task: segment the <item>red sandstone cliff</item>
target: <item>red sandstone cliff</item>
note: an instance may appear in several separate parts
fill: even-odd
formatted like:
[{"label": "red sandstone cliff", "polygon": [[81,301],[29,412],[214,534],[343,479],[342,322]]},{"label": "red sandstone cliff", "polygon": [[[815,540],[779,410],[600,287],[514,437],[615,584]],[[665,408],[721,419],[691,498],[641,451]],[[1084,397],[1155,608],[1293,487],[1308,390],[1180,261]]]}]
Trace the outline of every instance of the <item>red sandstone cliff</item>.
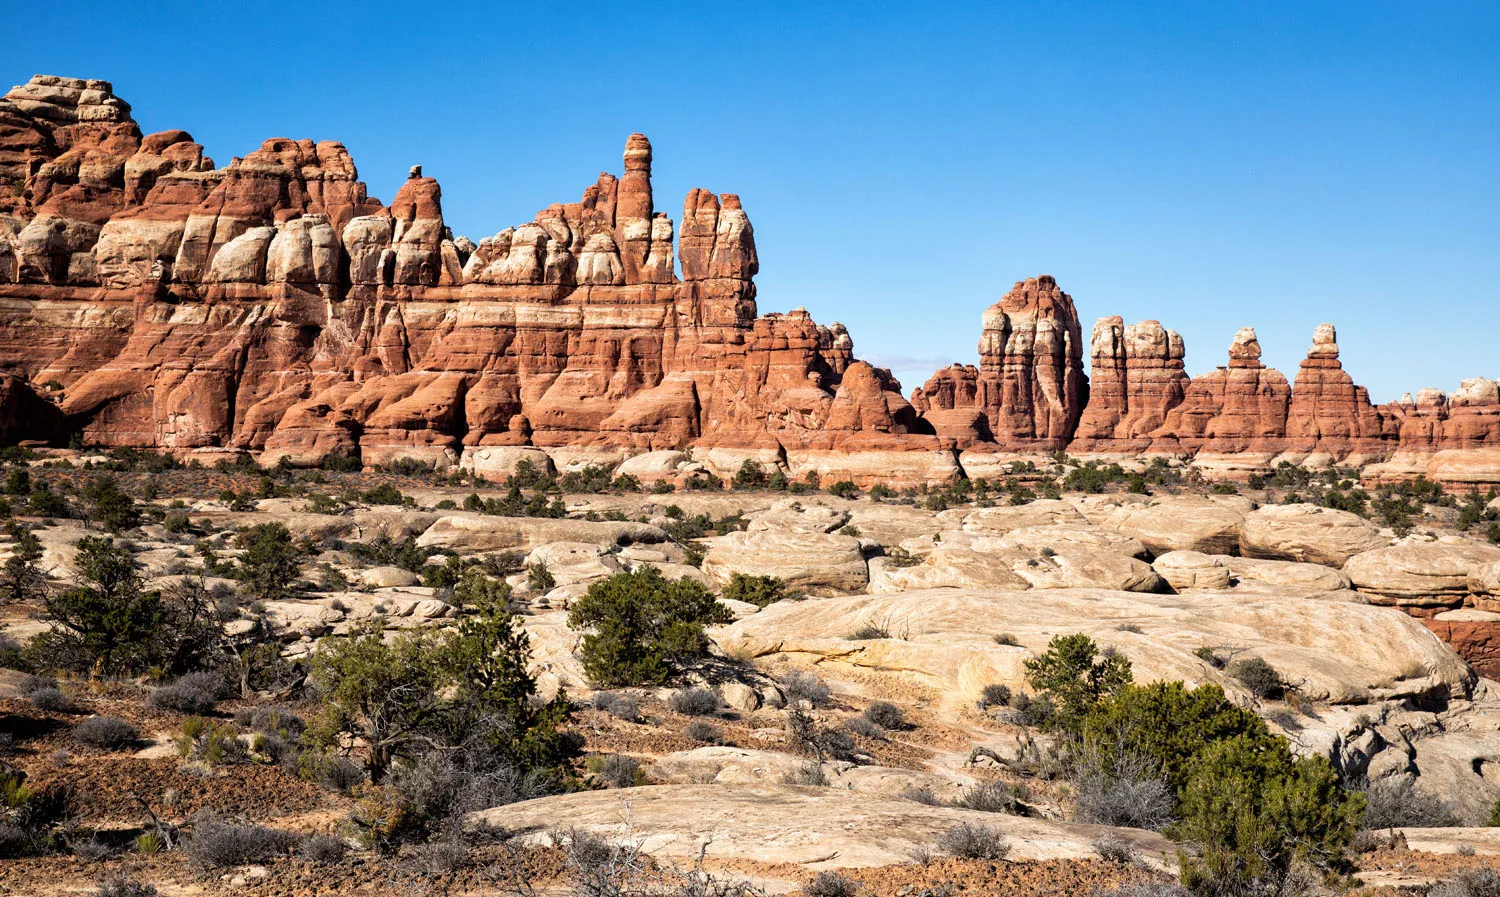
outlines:
[{"label": "red sandstone cliff", "polygon": [[[889,372],[857,362],[846,329],[816,324],[805,311],[757,315],[755,234],[737,196],[694,189],[685,199],[679,228],[655,203],[650,142],[638,133],[626,141],[623,176],[600,174],[576,202],[557,204],[475,243],[444,225],[441,186],[415,166],[388,206],[369,196],[349,153],[340,143],[276,138],[220,169],[183,130],[144,135],[107,82],[38,76],[0,100],[0,440],[83,438],[99,444],[249,450],[311,464],[331,453],[359,454],[370,464],[410,456],[440,465],[524,446],[622,452],[697,446],[730,465],[746,456],[840,476],[939,479],[959,472],[955,451],[1157,452],[1263,463],[1278,459],[1378,463],[1376,475],[1429,474],[1460,481],[1500,482],[1500,391],[1493,380],[1468,380],[1449,397],[1434,390],[1377,408],[1341,367],[1332,325],[1321,326],[1294,383],[1263,365],[1253,329],[1240,330],[1226,366],[1194,379],[1185,374],[1183,339],[1157,322],[1097,321],[1088,346],[1094,382],[1084,376],[1081,326],[1072,300],[1049,275],[1020,281],[982,316],[978,366],[945,367],[906,400]],[[838,457],[868,453],[864,467]]]}]

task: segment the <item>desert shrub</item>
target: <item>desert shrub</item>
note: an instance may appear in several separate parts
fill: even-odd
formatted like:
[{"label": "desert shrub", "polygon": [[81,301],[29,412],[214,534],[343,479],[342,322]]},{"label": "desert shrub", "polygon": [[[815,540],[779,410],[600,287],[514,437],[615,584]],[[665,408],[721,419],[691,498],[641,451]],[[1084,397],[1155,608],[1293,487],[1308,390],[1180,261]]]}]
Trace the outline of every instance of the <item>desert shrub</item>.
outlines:
[{"label": "desert shrub", "polygon": [[786,728],[788,742],[794,749],[812,752],[820,762],[826,758],[849,760],[853,758],[855,744],[850,734],[845,731],[820,727],[810,715],[800,710],[794,710],[787,714]]},{"label": "desert shrub", "polygon": [[1488,865],[1461,871],[1451,879],[1438,883],[1427,892],[1427,897],[1500,897],[1500,874]]},{"label": "desert shrub", "polygon": [[347,852],[347,845],[343,839],[325,834],[314,834],[303,838],[297,843],[296,855],[316,865],[330,865],[342,862]]},{"label": "desert shrub", "polygon": [[741,601],[764,607],[788,597],[786,584],[782,579],[772,576],[734,573],[729,584],[723,589],[722,598]]},{"label": "desert shrub", "polygon": [[794,703],[805,700],[815,707],[826,706],[831,700],[831,690],[822,679],[810,673],[794,670],[784,675],[777,683],[788,701]]},{"label": "desert shrub", "polygon": [[964,822],[956,826],[938,839],[937,846],[940,851],[956,858],[986,860],[1002,860],[1009,854],[1011,847],[999,830],[987,825]]},{"label": "desert shrub", "polygon": [[1006,783],[998,781],[988,781],[979,783],[964,790],[954,802],[955,806],[978,811],[1016,815],[1025,815],[1026,811],[1014,788]]},{"label": "desert shrub", "polygon": [[859,490],[854,482],[847,480],[842,480],[834,483],[827,487],[828,493],[836,497],[847,499],[856,499],[859,495]]},{"label": "desert shrub", "polygon": [[6,524],[7,535],[12,540],[12,554],[0,568],[0,592],[12,603],[25,603],[39,598],[43,595],[48,576],[40,564],[45,554],[40,540],[29,527],[11,521]]},{"label": "desert shrub", "polygon": [[632,685],[663,682],[685,662],[705,654],[708,646],[705,624],[730,622],[732,615],[703,585],[688,578],[669,582],[655,567],[645,566],[633,571],[620,573],[590,586],[587,593],[572,606],[567,623],[575,630],[587,630],[580,649],[583,666],[590,679],[602,685]]},{"label": "desert shrub", "polygon": [[702,716],[716,714],[721,706],[721,700],[718,694],[706,687],[695,687],[676,691],[669,698],[668,705],[675,712],[689,716]]},{"label": "desert shrub", "polygon": [[1285,884],[1299,862],[1327,870],[1341,866],[1344,852],[1358,828],[1365,802],[1361,795],[1344,792],[1330,763],[1321,756],[1295,759],[1284,739],[1239,736],[1206,745],[1191,761],[1188,779],[1180,794],[1175,836],[1199,844],[1199,855],[1181,863],[1182,883],[1199,894],[1234,887],[1256,890]]},{"label": "desert shrub", "polygon": [[272,734],[294,740],[300,736],[306,727],[305,721],[294,712],[284,707],[268,706],[255,707],[244,723],[255,731],[266,734]]},{"label": "desert shrub", "polygon": [[912,554],[905,548],[898,546],[884,548],[883,553],[886,566],[897,568],[905,568],[915,566],[921,563],[920,559]]},{"label": "desert shrub", "polygon": [[116,871],[100,880],[98,886],[94,891],[91,897],[157,897],[159,892],[154,886],[138,881],[123,871]]},{"label": "desert shrub", "polygon": [[616,718],[631,722],[638,722],[641,718],[640,708],[636,702],[627,697],[608,692],[597,692],[591,702],[594,709],[607,713]]},{"label": "desert shrub", "polygon": [[33,639],[33,650],[59,669],[95,670],[107,674],[135,673],[157,664],[161,658],[161,632],[167,615],[159,592],[145,592],[136,562],[127,547],[108,538],[86,537],[79,540],[75,562],[77,586],[45,599],[45,609],[57,626]]},{"label": "desert shrub", "polygon": [[1009,705],[1012,699],[1012,691],[1008,686],[1001,684],[989,684],[982,689],[979,703],[983,707],[1003,707]]},{"label": "desert shrub", "polygon": [[166,685],[153,689],[146,701],[147,707],[155,711],[200,715],[211,713],[217,705],[222,679],[211,674],[199,673],[186,675]]},{"label": "desert shrub", "polygon": [[1202,646],[1195,650],[1195,655],[1215,669],[1224,669],[1228,663],[1228,659],[1222,654],[1213,648],[1206,646]]},{"label": "desert shrub", "polygon": [[844,721],[843,726],[850,733],[872,739],[881,739],[885,737],[885,730],[864,716],[860,715],[852,717]]},{"label": "desert shrub", "polygon": [[292,833],[264,826],[203,817],[193,823],[191,834],[183,840],[182,849],[194,863],[204,868],[223,868],[263,862],[291,851],[299,839]]},{"label": "desert shrub", "polygon": [[802,887],[802,893],[808,897],[855,897],[860,887],[859,882],[832,871],[820,871],[807,883]]},{"label": "desert shrub", "polygon": [[246,759],[246,751],[232,727],[218,721],[194,716],[184,721],[182,728],[172,739],[179,755],[185,760],[202,762],[210,765],[229,764],[240,762]]},{"label": "desert shrub", "polygon": [[[1175,881],[1157,880],[1159,881],[1137,881],[1129,882],[1110,888],[1095,891],[1095,897],[1189,897],[1189,893],[1182,885]],[[1291,893],[1285,897],[1295,897]],[[1227,894],[1223,897],[1232,897]]]},{"label": "desert shrub", "polygon": [[430,753],[434,743],[450,745],[479,741],[500,760],[521,771],[555,770],[578,752],[577,740],[562,730],[572,711],[565,693],[544,702],[537,697],[536,680],[530,672],[531,653],[529,637],[505,602],[496,600],[479,605],[462,617],[456,632],[406,632],[388,643],[378,627],[366,626],[348,636],[326,639],[313,659],[309,679],[323,701],[323,710],[302,736],[308,746],[330,753],[351,738],[366,745],[366,766],[377,782],[395,759]]},{"label": "desert shrub", "polygon": [[1130,842],[1114,834],[1106,834],[1093,841],[1091,845],[1098,856],[1105,861],[1129,865],[1134,863],[1137,857],[1134,849]]},{"label": "desert shrub", "polygon": [[346,757],[335,756],[318,765],[315,780],[324,786],[342,793],[347,794],[366,780],[366,772],[359,764]]},{"label": "desert shrub", "polygon": [[695,720],[684,729],[684,736],[691,740],[708,744],[724,744],[724,735],[721,729],[713,724],[703,720]]},{"label": "desert shrub", "polygon": [[1025,662],[1028,682],[1041,695],[1050,698],[1055,713],[1045,724],[1067,731],[1075,731],[1089,712],[1101,699],[1111,695],[1133,679],[1129,659],[1106,650],[1101,651],[1092,639],[1082,633],[1051,638],[1046,653]]},{"label": "desert shrub", "polygon": [[251,597],[261,601],[279,600],[296,595],[296,583],[302,568],[303,552],[294,542],[288,529],[281,523],[267,523],[241,529],[236,536],[236,544],[243,550],[236,573]]},{"label": "desert shrub", "polygon": [[1257,697],[1268,700],[1279,700],[1285,693],[1285,684],[1281,676],[1270,664],[1260,657],[1252,657],[1234,662],[1227,667],[1227,673],[1238,681]]},{"label": "desert shrub", "polygon": [[610,787],[619,788],[629,788],[645,784],[645,777],[638,760],[628,756],[617,754],[611,754],[591,761],[589,765],[592,772],[603,782]]},{"label": "desert shrub", "polygon": [[52,712],[68,712],[71,708],[71,703],[63,692],[57,686],[47,686],[36,689],[25,696],[34,707],[40,710]]},{"label": "desert shrub", "polygon": [[1412,781],[1406,778],[1392,778],[1368,784],[1364,790],[1367,806],[1362,826],[1368,831],[1403,827],[1452,827],[1460,824],[1451,803],[1441,798],[1415,787]]},{"label": "desert shrub", "polygon": [[133,499],[120,489],[114,477],[107,475],[91,480],[80,492],[80,496],[87,505],[89,518],[111,533],[117,533],[134,527],[139,523],[140,515]]},{"label": "desert shrub", "polygon": [[1342,791],[1332,766],[1323,757],[1295,758],[1286,739],[1271,734],[1261,719],[1228,701],[1219,687],[1209,684],[1190,690],[1178,682],[1126,685],[1091,709],[1079,732],[1085,750],[1106,758],[1137,757],[1147,770],[1158,770],[1175,795],[1173,838],[1198,844],[1198,856],[1184,859],[1182,883],[1196,893],[1228,893],[1235,889],[1277,887],[1288,880],[1297,861],[1329,870],[1338,868],[1365,808],[1363,796]]},{"label": "desert shrub", "polygon": [[74,726],[71,732],[73,740],[82,745],[108,750],[117,750],[130,746],[138,740],[139,734],[135,728],[123,720],[112,717],[99,717],[95,716],[85,720]]},{"label": "desert shrub", "polygon": [[1171,789],[1153,762],[1139,755],[1127,752],[1105,755],[1096,749],[1087,748],[1074,773],[1074,819],[1086,823],[1153,830],[1160,830],[1171,823],[1175,800]]},{"label": "desert shrub", "polygon": [[882,728],[890,730],[899,730],[905,728],[907,724],[902,710],[894,704],[881,701],[871,704],[864,712],[864,717]]},{"label": "desert shrub", "polygon": [[1116,758],[1132,754],[1159,771],[1174,795],[1185,786],[1192,760],[1207,744],[1241,736],[1263,743],[1272,737],[1264,722],[1254,713],[1232,704],[1218,685],[1206,684],[1190,690],[1180,682],[1156,682],[1145,685],[1127,685],[1093,709],[1081,728],[1082,742],[1099,757]]},{"label": "desert shrub", "polygon": [[1020,643],[1014,635],[1010,633],[1000,633],[993,636],[993,641],[1000,646],[1019,647]]},{"label": "desert shrub", "polygon": [[807,762],[794,767],[781,776],[782,784],[825,787],[830,783],[820,762]]},{"label": "desert shrub", "polygon": [[846,637],[850,640],[859,641],[888,639],[892,637],[889,629],[886,624],[873,621],[867,621],[859,626]]},{"label": "desert shrub", "polygon": [[398,763],[384,783],[360,789],[355,812],[350,818],[366,842],[382,851],[437,839],[455,839],[462,836],[465,817],[472,812],[540,796],[555,789],[548,771],[519,769],[483,740],[453,750],[427,753],[414,761]]}]

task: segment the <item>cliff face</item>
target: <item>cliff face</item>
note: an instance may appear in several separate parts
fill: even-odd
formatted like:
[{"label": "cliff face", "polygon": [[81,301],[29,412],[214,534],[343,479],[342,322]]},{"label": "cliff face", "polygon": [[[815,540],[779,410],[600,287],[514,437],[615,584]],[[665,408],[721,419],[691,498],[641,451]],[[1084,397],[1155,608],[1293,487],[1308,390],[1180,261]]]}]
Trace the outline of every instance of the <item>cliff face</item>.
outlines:
[{"label": "cliff face", "polygon": [[144,135],[107,82],[38,76],[0,98],[0,439],[62,439],[185,450],[245,450],[308,464],[337,452],[378,464],[401,456],[477,467],[515,445],[615,456],[662,448],[699,448],[727,470],[746,457],[835,476],[935,480],[958,473],[957,453],[1031,450],[1379,461],[1391,476],[1444,467],[1450,479],[1500,480],[1500,445],[1500,392],[1492,380],[1468,380],[1451,398],[1433,390],[1378,409],[1341,368],[1332,325],[1321,327],[1294,384],[1262,364],[1253,329],[1240,331],[1226,368],[1189,380],[1181,337],[1157,323],[1100,319],[1090,337],[1093,389],[1084,373],[1081,328],[1073,301],[1048,275],[1021,281],[983,315],[978,366],[946,367],[906,400],[889,372],[857,361],[846,329],[816,324],[805,311],[757,315],[755,233],[737,195],[691,190],[677,224],[654,204],[651,143],[638,133],[626,140],[623,175],[600,174],[576,202],[557,204],[475,243],[444,225],[441,186],[415,166],[389,205],[369,196],[342,144],[277,138],[219,168],[183,130]]},{"label": "cliff face", "polygon": [[450,464],[470,448],[519,445],[671,449],[699,442],[793,449],[833,447],[841,435],[860,433],[894,451],[936,449],[889,373],[855,363],[847,330],[818,325],[803,311],[757,317],[753,278],[758,266],[753,229],[736,195],[694,190],[685,199],[680,234],[652,197],[650,143],[637,133],[626,142],[623,177],[602,173],[577,202],[549,206],[529,221],[473,243],[445,228],[440,186],[415,166],[389,206],[368,196],[348,153],[340,143],[274,139],[219,169],[182,130],[143,136],[107,83],[39,76],[0,99],[0,364],[10,374],[0,398],[19,409],[35,396],[34,384],[60,383],[62,424],[20,436],[49,437],[70,428],[94,444],[255,450],[309,464],[333,452],[362,455],[368,464],[403,456]]}]

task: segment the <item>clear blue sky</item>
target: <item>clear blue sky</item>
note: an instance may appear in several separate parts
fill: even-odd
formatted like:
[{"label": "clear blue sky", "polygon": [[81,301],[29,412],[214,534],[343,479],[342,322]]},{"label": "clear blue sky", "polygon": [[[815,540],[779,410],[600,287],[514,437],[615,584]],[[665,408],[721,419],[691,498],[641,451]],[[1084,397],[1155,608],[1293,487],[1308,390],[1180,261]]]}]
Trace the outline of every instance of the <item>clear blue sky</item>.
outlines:
[{"label": "clear blue sky", "polygon": [[677,220],[688,187],[740,193],[757,231],[762,312],[806,306],[820,322],[844,321],[861,356],[893,367],[908,391],[941,363],[974,360],[981,311],[1023,276],[1051,272],[1076,299],[1086,334],[1096,316],[1153,317],[1184,334],[1192,374],[1220,365],[1237,326],[1255,325],[1270,362],[1292,377],[1319,321],[1337,323],[1346,368],[1381,401],[1428,384],[1451,390],[1463,376],[1500,377],[1500,2],[1193,2],[747,4],[372,3],[18,5],[7,14],[6,77],[17,84],[36,72],[111,79],[145,129],[187,128],[222,165],[272,135],[343,140],[374,194],[388,201],[413,162],[441,180],[448,223],[475,239],[528,219],[549,202],[575,200],[600,169],[618,172],[625,135],[643,130],[655,144],[657,203]]}]

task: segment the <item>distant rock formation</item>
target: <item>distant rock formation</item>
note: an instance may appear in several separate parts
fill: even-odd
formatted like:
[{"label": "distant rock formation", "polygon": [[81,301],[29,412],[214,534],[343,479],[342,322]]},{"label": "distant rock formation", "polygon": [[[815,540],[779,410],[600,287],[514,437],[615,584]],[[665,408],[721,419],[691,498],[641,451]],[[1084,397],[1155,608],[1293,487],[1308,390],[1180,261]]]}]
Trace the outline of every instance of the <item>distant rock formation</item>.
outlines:
[{"label": "distant rock formation", "polygon": [[1080,322],[1073,301],[1049,275],[1022,280],[983,314],[978,364],[941,369],[906,400],[891,372],[857,361],[847,329],[816,324],[805,310],[759,315],[755,233],[737,195],[690,190],[678,225],[654,204],[651,144],[639,133],[626,140],[623,175],[600,174],[576,202],[557,204],[476,243],[446,227],[439,184],[415,165],[389,205],[369,196],[348,151],[338,142],[274,138],[219,168],[185,130],[144,135],[108,82],[38,75],[0,98],[0,417],[0,438],[153,446],[179,451],[247,451],[304,465],[341,453],[375,464],[403,457],[485,471],[523,445],[603,461],[652,450],[693,449],[723,473],[748,460],[839,478],[935,483],[1002,453],[1028,451],[1195,456],[1205,468],[1234,472],[1277,461],[1366,463],[1377,476],[1430,475],[1457,482],[1500,482],[1500,391],[1493,380],[1469,380],[1450,396],[1432,390],[1377,408],[1341,367],[1332,324],[1320,327],[1294,384],[1262,364],[1254,330],[1237,333],[1227,367],[1189,379],[1182,337],[1155,321],[1098,320],[1088,346],[1094,381],[1085,376]]}]

